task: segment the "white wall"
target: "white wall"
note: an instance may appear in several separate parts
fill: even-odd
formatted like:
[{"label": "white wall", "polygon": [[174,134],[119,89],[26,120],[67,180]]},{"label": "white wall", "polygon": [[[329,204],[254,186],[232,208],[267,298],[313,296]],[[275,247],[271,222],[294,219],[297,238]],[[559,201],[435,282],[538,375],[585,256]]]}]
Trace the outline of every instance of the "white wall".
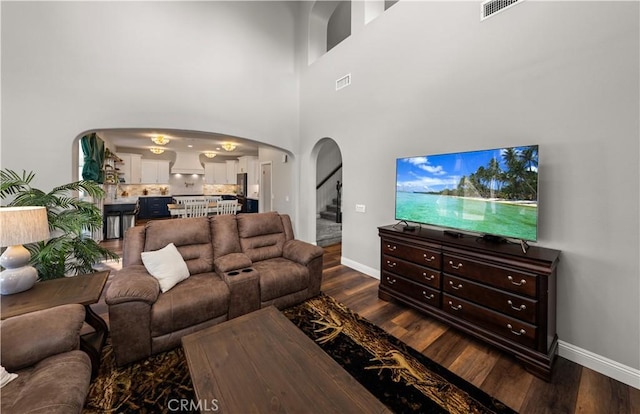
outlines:
[{"label": "white wall", "polygon": [[[299,166],[295,158],[290,154],[277,149],[266,147],[260,147],[258,157],[260,163],[271,162],[272,188],[271,186],[272,204],[272,210],[267,209],[263,211],[276,211],[282,214],[289,214],[293,220],[294,226],[297,222],[298,180],[296,172]],[[285,154],[287,157],[285,163],[283,157]],[[260,199],[262,200],[262,194]]]},{"label": "white wall", "polygon": [[[639,4],[635,2],[525,2],[480,23],[478,2],[400,2],[301,71],[301,211],[309,224],[314,210],[313,190],[315,145],[321,138],[332,137],[341,148],[344,167],[343,260],[379,273],[379,240],[376,227],[394,223],[394,193],[395,161],[397,157],[527,144],[540,144],[540,224],[538,245],[562,250],[558,279],[558,333],[560,340],[628,367],[637,379],[640,366],[639,245]],[[335,80],[347,73],[352,73],[352,86],[335,92]],[[354,212],[355,204],[366,204],[366,214]],[[315,231],[310,224],[303,229],[313,235]]]},{"label": "white wall", "polygon": [[235,135],[294,151],[298,144],[298,89],[294,55],[295,46],[294,29],[296,4],[289,2],[2,2],[2,123],[1,166],[5,168],[33,170],[37,176],[36,186],[46,189],[72,180],[72,145],[75,138],[87,130],[125,127],[186,129]]}]

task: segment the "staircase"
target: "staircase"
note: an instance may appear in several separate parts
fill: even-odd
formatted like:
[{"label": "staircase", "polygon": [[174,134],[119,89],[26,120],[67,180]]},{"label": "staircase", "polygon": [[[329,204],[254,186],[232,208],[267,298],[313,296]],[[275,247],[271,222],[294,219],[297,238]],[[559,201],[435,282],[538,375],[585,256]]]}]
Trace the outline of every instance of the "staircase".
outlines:
[{"label": "staircase", "polygon": [[328,205],[326,205],[326,210],[319,213],[321,218],[332,221],[333,223],[337,223],[342,221],[337,219],[338,207],[336,198],[335,198],[333,199],[332,200],[332,204]]},{"label": "staircase", "polygon": [[317,219],[316,226],[316,237],[317,245],[323,247],[339,243],[341,242],[341,235],[342,227],[341,223],[336,223],[337,219],[338,209],[337,200],[333,199],[331,205],[327,205],[325,211],[320,212],[320,218]]}]

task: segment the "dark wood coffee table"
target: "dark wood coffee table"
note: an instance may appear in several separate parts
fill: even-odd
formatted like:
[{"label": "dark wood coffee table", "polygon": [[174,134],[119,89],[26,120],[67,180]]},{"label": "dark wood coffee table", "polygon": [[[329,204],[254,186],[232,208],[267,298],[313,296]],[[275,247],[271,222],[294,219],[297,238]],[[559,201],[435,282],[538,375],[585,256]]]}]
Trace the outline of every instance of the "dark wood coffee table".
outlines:
[{"label": "dark wood coffee table", "polygon": [[108,329],[107,325],[103,319],[93,311],[89,305],[97,303],[101,295],[109,275],[109,271],[104,271],[70,277],[65,277],[36,283],[33,288],[16,294],[1,296],[1,311],[0,316],[3,320],[14,316],[67,304],[80,304],[85,306],[85,320],[96,332],[83,335],[80,342],[81,349],[87,353],[91,359],[93,377],[97,375],[100,364],[100,354],[106,340]]},{"label": "dark wood coffee table", "polygon": [[183,337],[182,342],[198,401],[201,405],[216,408],[218,413],[262,413],[266,412],[307,413],[391,413],[388,409],[308,337],[274,307],[268,307]]}]

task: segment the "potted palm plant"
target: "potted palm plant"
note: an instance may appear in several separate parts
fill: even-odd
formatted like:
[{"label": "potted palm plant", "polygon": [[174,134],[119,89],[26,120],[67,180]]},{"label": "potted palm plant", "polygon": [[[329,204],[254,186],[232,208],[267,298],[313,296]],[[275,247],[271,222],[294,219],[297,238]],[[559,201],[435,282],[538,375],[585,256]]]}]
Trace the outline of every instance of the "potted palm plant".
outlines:
[{"label": "potted palm plant", "polygon": [[95,264],[106,259],[119,259],[118,255],[101,246],[86,234],[100,229],[102,223],[102,215],[100,209],[89,201],[79,199],[75,194],[80,191],[95,199],[102,199],[105,194],[100,185],[93,181],[82,180],[59,186],[47,192],[32,187],[31,183],[35,177],[34,173],[24,171],[20,174],[12,170],[6,169],[0,171],[0,199],[12,199],[6,206],[46,206],[51,236],[50,240],[24,245],[31,253],[31,264],[37,269],[40,279],[44,280],[92,272]]}]

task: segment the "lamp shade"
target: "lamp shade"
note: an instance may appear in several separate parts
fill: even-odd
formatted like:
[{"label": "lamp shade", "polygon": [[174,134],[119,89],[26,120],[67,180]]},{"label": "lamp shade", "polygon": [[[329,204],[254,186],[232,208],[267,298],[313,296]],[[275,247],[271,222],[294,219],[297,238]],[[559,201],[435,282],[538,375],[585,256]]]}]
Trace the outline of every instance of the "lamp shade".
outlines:
[{"label": "lamp shade", "polygon": [[30,243],[47,239],[50,237],[47,215],[47,211],[45,207],[29,206],[23,207],[0,207],[0,247],[12,246]]}]

